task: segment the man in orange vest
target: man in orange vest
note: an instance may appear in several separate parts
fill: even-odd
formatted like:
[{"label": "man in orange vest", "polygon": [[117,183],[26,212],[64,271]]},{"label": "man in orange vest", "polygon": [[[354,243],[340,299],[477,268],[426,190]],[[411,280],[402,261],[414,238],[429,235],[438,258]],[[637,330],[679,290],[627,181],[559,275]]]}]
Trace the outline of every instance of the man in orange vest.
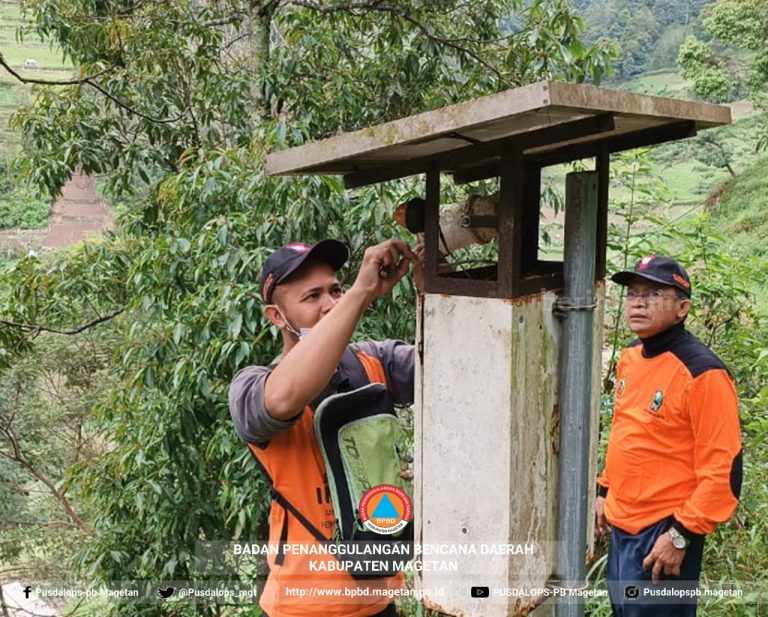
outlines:
[{"label": "man in orange vest", "polygon": [[[231,383],[229,395],[230,412],[238,435],[245,441],[272,485],[273,497],[269,515],[269,543],[275,545],[290,543],[313,543],[319,536],[330,539],[336,527],[323,461],[315,439],[312,419],[316,401],[333,392],[356,388],[372,381],[385,382],[396,404],[407,405],[413,403],[414,375],[414,347],[396,340],[349,342],[361,316],[374,300],[389,293],[413,263],[414,282],[421,288],[421,257],[400,240],[389,240],[367,249],[353,286],[344,293],[335,274],[349,258],[346,245],[334,240],[325,240],[314,245],[293,242],[272,253],[263,266],[261,280],[265,315],[282,332],[283,352],[268,366],[250,366],[238,372]],[[331,567],[334,557],[325,557],[329,567],[317,569],[318,559],[294,554],[270,554],[267,559],[270,572],[259,603],[269,617],[339,617],[396,616],[391,592],[403,587],[403,575],[360,581]]]},{"label": "man in orange vest", "polygon": [[600,534],[612,527],[606,575],[615,617],[688,617],[696,615],[696,597],[705,535],[730,518],[738,505],[742,476],[742,458],[737,393],[727,368],[711,350],[685,329],[684,323],[691,306],[691,280],[680,264],[671,258],[653,255],[643,258],[632,271],[619,272],[612,277],[615,282],[628,287],[624,309],[626,324],[640,338],[623,351],[616,369],[615,402],[605,467],[597,482],[596,527]]}]

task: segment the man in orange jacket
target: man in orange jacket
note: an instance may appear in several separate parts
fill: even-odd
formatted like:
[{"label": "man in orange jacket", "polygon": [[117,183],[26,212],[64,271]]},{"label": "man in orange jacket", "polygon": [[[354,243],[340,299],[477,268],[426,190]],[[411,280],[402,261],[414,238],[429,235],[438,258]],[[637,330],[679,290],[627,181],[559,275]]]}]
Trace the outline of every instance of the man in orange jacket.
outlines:
[{"label": "man in orange jacket", "polygon": [[[229,408],[237,433],[250,449],[271,483],[273,499],[269,515],[269,545],[278,546],[316,543],[318,534],[330,540],[336,527],[326,472],[314,434],[313,415],[319,399],[332,393],[358,388],[374,380],[386,384],[396,405],[413,403],[414,375],[414,347],[397,340],[349,342],[365,310],[376,299],[389,293],[413,263],[414,282],[420,289],[422,273],[420,249],[415,253],[401,240],[389,240],[367,249],[354,284],[345,294],[335,274],[348,259],[348,247],[335,240],[325,240],[314,245],[293,242],[272,253],[262,268],[261,286],[265,315],[282,332],[283,352],[268,366],[249,366],[235,374],[229,389]],[[403,574],[359,582],[346,572],[334,570],[335,557],[315,558],[282,553],[266,558],[270,572],[259,602],[267,617],[396,617],[391,592],[403,586]]]},{"label": "man in orange jacket", "polygon": [[720,358],[685,329],[684,323],[691,306],[691,283],[688,274],[673,258],[651,255],[640,260],[633,271],[617,272],[611,279],[628,287],[624,309],[626,323],[639,338],[623,351],[617,365],[614,410],[604,469],[597,481],[596,526],[599,534],[612,527],[606,577],[615,617],[687,617],[696,615],[696,602],[689,592],[698,586],[705,535],[730,518],[738,505],[742,475],[742,457],[737,394],[730,374]]}]

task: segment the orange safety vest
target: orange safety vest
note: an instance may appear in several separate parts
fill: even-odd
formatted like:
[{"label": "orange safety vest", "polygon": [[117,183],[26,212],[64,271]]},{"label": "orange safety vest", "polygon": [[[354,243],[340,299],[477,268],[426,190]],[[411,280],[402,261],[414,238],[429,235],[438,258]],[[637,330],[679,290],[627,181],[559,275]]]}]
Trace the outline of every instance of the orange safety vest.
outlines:
[{"label": "orange safety vest", "polygon": [[[269,552],[267,559],[270,572],[260,599],[260,605],[270,617],[307,617],[313,615],[328,617],[366,617],[382,611],[392,600],[392,595],[382,595],[382,590],[403,588],[404,580],[402,572],[390,577],[360,581],[338,568],[339,562],[333,555],[300,555],[292,552],[276,554]],[[297,423],[274,437],[265,445],[249,443],[248,447],[259,463],[273,490],[282,496],[315,528],[321,531],[329,541],[335,533],[336,526],[323,459],[315,437],[312,405],[307,405]],[[269,515],[269,545],[309,545],[318,541],[299,519],[276,500],[273,495]],[[361,352],[352,353],[349,349],[342,358],[342,363],[358,360],[363,366],[368,382],[386,384],[386,375],[379,359]],[[352,384],[357,388],[366,384]]]}]

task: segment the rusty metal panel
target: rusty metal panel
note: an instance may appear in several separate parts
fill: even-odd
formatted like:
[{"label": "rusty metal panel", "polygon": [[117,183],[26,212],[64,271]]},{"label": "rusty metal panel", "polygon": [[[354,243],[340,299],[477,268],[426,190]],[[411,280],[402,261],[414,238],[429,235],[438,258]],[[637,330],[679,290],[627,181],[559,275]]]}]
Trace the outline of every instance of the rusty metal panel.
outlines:
[{"label": "rusty metal panel", "polygon": [[[471,142],[485,142],[530,132],[608,113],[613,114],[615,129],[607,133],[599,131],[595,134],[609,144],[611,139],[633,134],[638,135],[655,127],[663,131],[665,126],[689,122],[697,129],[731,123],[731,112],[729,107],[643,95],[579,84],[545,81],[352,132],[270,154],[267,158],[266,170],[269,175],[337,173],[346,174],[387,168],[420,158],[436,156],[464,148]],[[557,142],[532,147],[530,152],[542,157],[547,151],[571,144],[590,142],[590,136],[571,139],[560,136]]]},{"label": "rusty metal panel", "polygon": [[[498,597],[475,599],[470,596],[471,585],[501,588],[544,587],[551,574],[555,548],[558,426],[557,394],[559,339],[559,324],[551,312],[557,295],[547,292],[513,300],[426,294],[420,304],[416,343],[424,346],[417,362],[415,417],[415,487],[416,541],[427,547],[441,544],[534,545],[537,551],[530,556],[466,555],[449,557],[458,561],[458,572],[422,571],[415,582],[424,594],[425,606],[463,617],[496,617],[525,614],[539,602],[536,598]],[[596,353],[592,424],[596,449],[599,390],[599,353]],[[595,346],[601,345],[601,327],[595,327]]]},{"label": "rusty metal panel", "polygon": [[593,110],[598,109],[608,112],[616,112],[630,116],[684,119],[695,120],[702,128],[731,122],[731,115],[729,107],[671,98],[643,95],[621,90],[614,90],[583,84],[573,84],[555,81],[548,81],[551,104],[555,106],[564,106],[575,109]]},{"label": "rusty metal panel", "polygon": [[503,156],[505,152],[512,150],[520,152],[530,150],[535,152],[537,147],[550,145],[554,143],[568,144],[577,142],[579,138],[590,139],[601,133],[609,135],[615,130],[613,114],[598,114],[534,130],[518,135],[481,142],[475,140],[461,148],[435,153],[398,162],[391,162],[386,165],[377,165],[374,169],[348,173],[344,178],[346,188],[354,188],[426,172],[433,168],[442,171],[460,170],[468,165],[474,166],[483,161]]}]

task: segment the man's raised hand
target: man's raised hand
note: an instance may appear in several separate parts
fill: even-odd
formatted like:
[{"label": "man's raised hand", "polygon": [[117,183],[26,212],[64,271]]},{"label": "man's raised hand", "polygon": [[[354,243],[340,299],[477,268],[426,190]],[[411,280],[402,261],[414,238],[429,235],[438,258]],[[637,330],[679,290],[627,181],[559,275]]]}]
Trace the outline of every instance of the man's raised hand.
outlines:
[{"label": "man's raised hand", "polygon": [[417,256],[403,240],[391,239],[366,249],[361,266],[353,286],[362,291],[369,297],[371,301],[388,293],[407,272],[411,261],[418,260]]}]

